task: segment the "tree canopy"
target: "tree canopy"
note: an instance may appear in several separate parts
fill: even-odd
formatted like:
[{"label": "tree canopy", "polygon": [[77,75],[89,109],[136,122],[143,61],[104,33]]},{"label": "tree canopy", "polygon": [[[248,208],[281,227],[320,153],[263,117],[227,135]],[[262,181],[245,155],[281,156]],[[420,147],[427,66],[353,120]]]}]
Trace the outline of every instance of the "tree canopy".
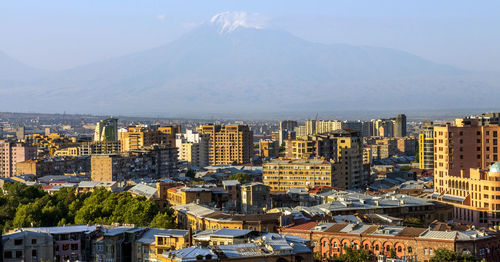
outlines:
[{"label": "tree canopy", "polygon": [[238,180],[241,184],[246,183],[251,181],[251,180],[250,176],[244,173],[238,173],[236,174],[231,175],[227,178],[230,180]]},{"label": "tree canopy", "polygon": [[43,191],[40,186],[28,186],[17,183],[4,183],[3,193],[0,197],[0,225],[4,232],[13,228],[26,227],[41,227],[74,224],[109,224],[113,223],[132,224],[136,226],[147,226],[151,225],[162,228],[176,228],[172,210],[168,209],[162,212],[156,202],[142,197],[135,197],[127,192],[115,193],[102,188],[96,188],[94,192],[79,195],[75,194],[74,188],[62,188],[51,195]]},{"label": "tree canopy", "polygon": [[429,260],[432,262],[474,262],[478,260],[475,257],[470,254],[463,254],[461,255],[452,250],[441,248],[434,250],[434,256]]}]

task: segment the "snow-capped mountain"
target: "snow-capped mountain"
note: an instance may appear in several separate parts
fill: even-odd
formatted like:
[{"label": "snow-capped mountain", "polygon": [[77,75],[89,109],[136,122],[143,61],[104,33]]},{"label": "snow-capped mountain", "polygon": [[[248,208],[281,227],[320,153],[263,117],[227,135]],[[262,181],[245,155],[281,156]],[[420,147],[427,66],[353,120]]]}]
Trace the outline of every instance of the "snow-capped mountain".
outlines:
[{"label": "snow-capped mountain", "polygon": [[266,23],[265,18],[257,14],[249,14],[245,12],[225,11],[227,12],[220,13],[214,16],[210,20],[210,24],[214,25],[219,27],[219,33],[224,33],[231,32],[235,30],[239,27],[248,28],[260,29],[264,28]]},{"label": "snow-capped mountain", "polygon": [[12,89],[0,82],[0,96],[9,96],[8,100],[1,103],[12,111],[23,111],[27,100],[32,111],[52,112],[57,111],[103,113],[143,113],[150,112],[183,114],[187,112],[234,112],[294,110],[298,111],[325,110],[416,108],[494,106],[500,93],[496,76],[486,79],[482,75],[435,63],[414,55],[394,49],[336,44],[330,45],[309,42],[282,31],[268,29],[260,18],[239,11],[215,15],[211,20],[174,41],[157,48],[75,68]]}]

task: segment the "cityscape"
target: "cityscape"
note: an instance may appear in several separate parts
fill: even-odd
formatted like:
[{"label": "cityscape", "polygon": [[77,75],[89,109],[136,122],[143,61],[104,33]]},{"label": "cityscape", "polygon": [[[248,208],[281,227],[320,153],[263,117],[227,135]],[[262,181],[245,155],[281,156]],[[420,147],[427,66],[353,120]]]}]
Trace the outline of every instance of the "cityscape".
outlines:
[{"label": "cityscape", "polygon": [[[429,1],[319,1],[315,4],[296,1],[233,3],[225,1],[183,3],[127,0],[106,3],[50,0],[45,3],[0,3],[0,45],[0,226],[2,230],[0,262],[79,262],[189,262],[193,261],[242,262],[407,262],[500,261],[500,86],[498,59],[500,40],[497,27],[499,4],[487,1],[480,6],[463,1],[436,3]],[[23,10],[32,17],[19,21]],[[473,45],[492,41],[483,48]]]}]

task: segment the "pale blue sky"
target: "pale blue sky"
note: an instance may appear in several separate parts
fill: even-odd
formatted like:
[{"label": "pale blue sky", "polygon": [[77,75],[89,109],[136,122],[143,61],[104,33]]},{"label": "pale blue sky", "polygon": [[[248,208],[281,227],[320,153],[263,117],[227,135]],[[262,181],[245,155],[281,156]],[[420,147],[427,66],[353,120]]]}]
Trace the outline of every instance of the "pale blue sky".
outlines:
[{"label": "pale blue sky", "polygon": [[303,1],[279,0],[225,1],[107,0],[92,0],[70,1],[66,0],[22,1],[0,0],[0,50],[32,66],[56,70],[68,68],[155,47],[174,40],[197,24],[209,20],[213,15],[225,11],[244,11],[258,14],[267,18],[269,27],[282,29],[308,40],[325,43],[342,43],[388,47],[407,51],[431,60],[467,69],[500,71],[500,1],[424,0],[414,1],[390,0],[383,1],[371,0],[361,1],[347,0]]}]

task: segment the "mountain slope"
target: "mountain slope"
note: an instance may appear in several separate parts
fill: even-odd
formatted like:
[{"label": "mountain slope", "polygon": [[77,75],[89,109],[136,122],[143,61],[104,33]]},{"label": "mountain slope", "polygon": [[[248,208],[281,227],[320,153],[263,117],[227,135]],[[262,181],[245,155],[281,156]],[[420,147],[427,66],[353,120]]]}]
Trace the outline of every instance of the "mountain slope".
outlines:
[{"label": "mountain slope", "polygon": [[[300,110],[329,110],[375,108],[385,109],[402,107],[423,108],[430,106],[478,106],[497,103],[491,95],[500,95],[500,90],[494,87],[498,82],[496,76],[488,83],[484,82],[474,73],[435,63],[405,52],[384,48],[343,45],[327,45],[309,42],[281,31],[263,29],[240,22],[235,26],[222,22],[202,25],[175,41],[154,49],[71,69],[18,88],[31,95],[33,110],[68,110],[77,112],[134,113],[191,113],[199,111],[220,112],[239,112],[255,110],[263,111]],[[18,106],[15,92],[3,92],[13,97],[11,103],[13,107]],[[225,26],[221,31],[220,23]]]},{"label": "mountain slope", "polygon": [[46,76],[48,72],[38,69],[33,68],[24,64],[20,62],[0,51],[0,81],[29,81],[41,77]]}]

